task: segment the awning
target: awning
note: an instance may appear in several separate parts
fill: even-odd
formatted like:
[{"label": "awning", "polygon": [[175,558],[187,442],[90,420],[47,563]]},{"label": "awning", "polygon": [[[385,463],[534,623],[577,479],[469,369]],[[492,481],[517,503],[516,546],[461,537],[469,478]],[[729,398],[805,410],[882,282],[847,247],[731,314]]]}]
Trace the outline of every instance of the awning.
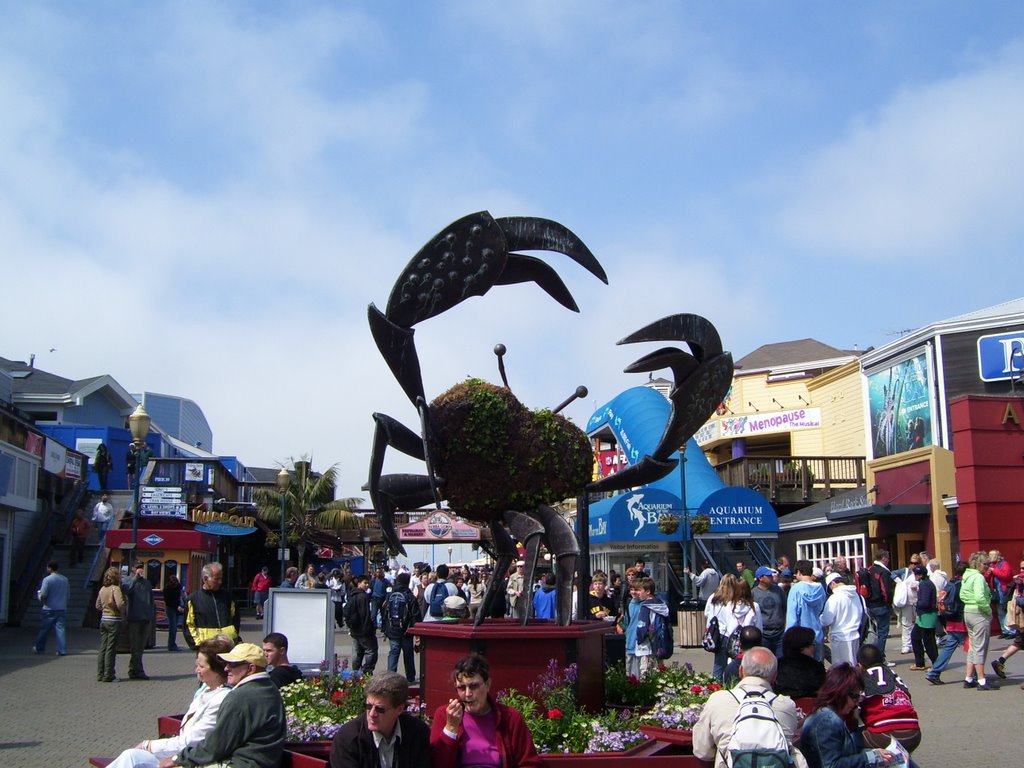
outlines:
[{"label": "awning", "polygon": [[831,498],[803,508],[781,518],[779,523],[780,531],[793,530],[827,524],[831,522],[848,522],[857,520],[905,515],[927,515],[932,512],[929,504],[874,504],[869,501],[866,487],[860,487],[846,491]]}]

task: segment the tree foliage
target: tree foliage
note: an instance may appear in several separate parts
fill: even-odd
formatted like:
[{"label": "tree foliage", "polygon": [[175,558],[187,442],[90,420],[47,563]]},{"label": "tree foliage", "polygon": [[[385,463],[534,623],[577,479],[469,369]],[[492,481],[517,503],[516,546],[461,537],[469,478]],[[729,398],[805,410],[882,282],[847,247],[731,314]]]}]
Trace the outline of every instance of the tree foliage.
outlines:
[{"label": "tree foliage", "polygon": [[[364,501],[357,497],[334,499],[338,472],[336,463],[321,473],[313,472],[310,460],[292,460],[291,482],[284,496],[287,539],[298,547],[300,565],[304,563],[306,549],[309,544],[337,544],[336,532],[342,530],[360,530],[367,527],[367,521],[353,511]],[[282,494],[275,488],[259,488],[254,493],[257,516],[276,532],[280,530],[282,501]],[[272,543],[276,537],[268,536],[268,543]]]}]

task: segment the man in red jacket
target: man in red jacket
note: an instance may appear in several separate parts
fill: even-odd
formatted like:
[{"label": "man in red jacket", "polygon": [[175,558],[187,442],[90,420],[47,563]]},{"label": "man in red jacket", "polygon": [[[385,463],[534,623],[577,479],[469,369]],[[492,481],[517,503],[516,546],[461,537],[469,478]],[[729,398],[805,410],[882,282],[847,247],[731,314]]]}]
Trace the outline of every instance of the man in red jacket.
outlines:
[{"label": "man in red jacket", "polygon": [[1006,639],[1014,638],[1017,633],[1006,625],[1007,615],[1007,603],[1013,590],[1013,572],[1010,564],[998,550],[990,550],[989,555],[989,560],[991,564],[986,574],[986,578],[993,593],[993,597],[998,599],[998,614],[1001,631],[1001,638]]}]

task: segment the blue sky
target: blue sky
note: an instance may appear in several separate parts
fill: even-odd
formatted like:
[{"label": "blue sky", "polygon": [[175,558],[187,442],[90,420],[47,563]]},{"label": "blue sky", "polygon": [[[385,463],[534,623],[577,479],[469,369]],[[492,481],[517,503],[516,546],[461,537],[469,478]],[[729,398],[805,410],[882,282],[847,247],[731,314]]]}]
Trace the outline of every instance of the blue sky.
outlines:
[{"label": "blue sky", "polygon": [[[528,406],[552,406],[583,382],[592,395],[567,411],[577,422],[639,378],[620,371],[647,349],[615,347],[613,342],[654,318],[693,311],[712,319],[737,358],[764,344],[810,337],[840,348],[883,346],[898,332],[1020,296],[1024,206],[1024,7],[1019,3],[537,2],[516,3],[0,3],[0,237],[7,288],[0,312],[0,354],[75,379],[109,372],[129,390],[178,394],[198,401],[213,426],[216,450],[262,466],[310,453],[318,467],[339,462],[342,494],[355,496],[365,479],[375,410],[415,424],[413,411],[381,361],[366,328],[366,304],[383,304],[406,262],[437,230],[470,211],[550,217],[571,227],[595,252],[610,276],[606,287],[561,254],[545,255],[577,298],[582,313],[573,316],[532,285],[499,287],[417,327],[417,344],[430,397],[470,374],[497,380],[492,346],[505,342],[511,387]],[[419,469],[395,454],[390,471]]]}]

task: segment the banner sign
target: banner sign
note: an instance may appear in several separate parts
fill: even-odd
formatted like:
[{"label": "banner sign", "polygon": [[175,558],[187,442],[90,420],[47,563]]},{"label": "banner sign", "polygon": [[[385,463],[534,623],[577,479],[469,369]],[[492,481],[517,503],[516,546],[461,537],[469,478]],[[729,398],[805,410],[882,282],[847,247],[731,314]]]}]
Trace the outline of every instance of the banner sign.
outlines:
[{"label": "banner sign", "polygon": [[398,531],[400,540],[405,541],[424,541],[428,542],[457,540],[462,541],[479,541],[481,537],[480,528],[464,522],[456,518],[447,511],[437,510],[426,515],[420,520],[401,526]]},{"label": "banner sign", "polygon": [[721,437],[740,437],[815,428],[821,428],[821,409],[816,407],[798,409],[742,416],[728,417],[720,419]]},{"label": "banner sign", "polygon": [[709,534],[777,534],[779,530],[777,514],[771,504],[760,494],[750,489],[731,485],[709,495],[700,505],[700,514],[708,516],[711,522]]},{"label": "banner sign", "polygon": [[916,356],[868,376],[868,387],[870,422],[873,455],[875,459],[923,447],[932,444],[931,378],[926,353],[922,352]]}]

